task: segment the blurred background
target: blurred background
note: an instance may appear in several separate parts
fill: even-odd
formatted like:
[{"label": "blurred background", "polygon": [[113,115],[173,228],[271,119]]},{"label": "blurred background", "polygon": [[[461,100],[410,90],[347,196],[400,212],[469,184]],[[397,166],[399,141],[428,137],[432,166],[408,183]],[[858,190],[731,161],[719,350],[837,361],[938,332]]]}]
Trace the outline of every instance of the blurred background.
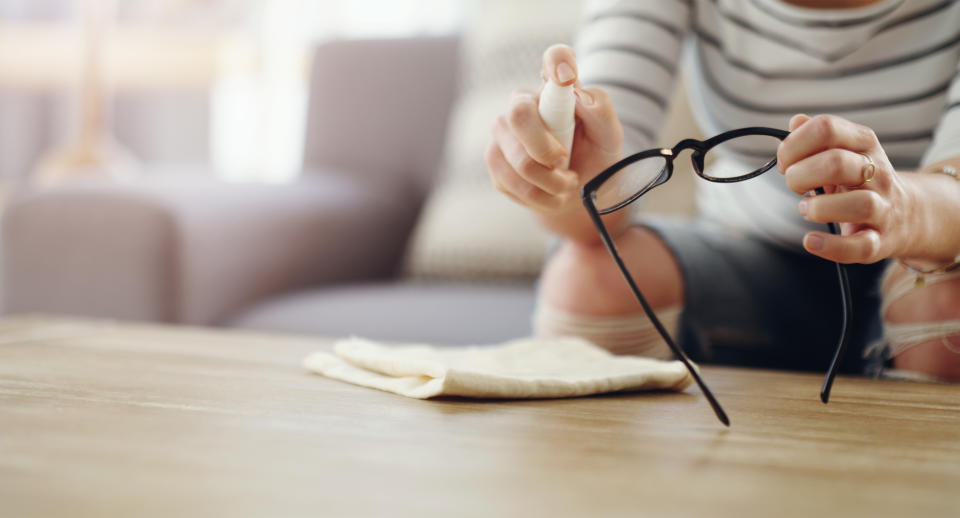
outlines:
[{"label": "blurred background", "polygon": [[[444,343],[490,343],[529,334],[538,274],[554,243],[530,212],[493,189],[483,159],[493,120],[506,108],[508,93],[517,87],[538,88],[541,54],[551,43],[573,43],[583,12],[580,0],[514,0],[0,0],[0,288],[0,311],[237,327],[261,330]],[[685,215],[693,213],[692,173],[679,171],[648,200],[644,210]],[[696,135],[681,88],[677,88],[659,139],[669,144]]]},{"label": "blurred background", "polygon": [[[332,39],[452,34],[458,31],[467,5],[461,1],[435,0],[0,0],[0,183],[18,180],[37,168],[44,157],[82,137],[86,120],[99,117],[116,141],[117,151],[151,174],[188,169],[230,180],[288,181],[300,171],[310,48]],[[84,110],[102,110],[102,114],[84,114]]]}]

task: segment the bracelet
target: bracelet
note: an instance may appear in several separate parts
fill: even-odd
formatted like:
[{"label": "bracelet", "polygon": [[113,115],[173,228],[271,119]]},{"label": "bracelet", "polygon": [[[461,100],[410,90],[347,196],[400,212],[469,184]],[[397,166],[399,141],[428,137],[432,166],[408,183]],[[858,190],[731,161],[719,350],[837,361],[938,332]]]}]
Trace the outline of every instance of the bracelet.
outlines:
[{"label": "bracelet", "polygon": [[944,165],[931,172],[936,173],[944,174],[952,177],[956,180],[960,181],[960,172],[954,167],[950,165]]},{"label": "bracelet", "polygon": [[[924,269],[912,266],[902,259],[898,258],[898,262],[908,270],[916,275],[914,282],[915,288],[923,288],[926,284],[925,275],[931,275],[944,274],[960,268],[960,254],[958,254],[951,263],[930,269]],[[960,172],[954,167],[950,165],[944,165],[930,172],[935,173],[944,174],[950,176],[955,180],[960,181]]]},{"label": "bracelet", "polygon": [[898,262],[902,265],[909,271],[915,275],[914,284],[915,288],[922,288],[926,286],[926,275],[938,275],[945,274],[960,268],[960,254],[951,263],[930,269],[923,269],[915,267],[909,264],[904,260],[898,258]]}]

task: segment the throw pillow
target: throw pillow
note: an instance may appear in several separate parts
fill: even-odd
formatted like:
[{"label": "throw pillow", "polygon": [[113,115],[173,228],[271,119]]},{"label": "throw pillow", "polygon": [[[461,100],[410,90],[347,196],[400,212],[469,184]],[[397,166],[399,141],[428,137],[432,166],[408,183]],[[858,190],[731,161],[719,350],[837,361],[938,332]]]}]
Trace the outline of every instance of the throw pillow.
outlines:
[{"label": "throw pillow", "polygon": [[448,279],[532,278],[540,272],[551,238],[540,226],[531,212],[509,200],[492,186],[484,162],[484,151],[490,139],[490,128],[497,115],[506,109],[509,92],[518,87],[538,88],[542,52],[553,43],[571,43],[580,15],[580,2],[554,2],[543,0],[524,2],[500,0],[475,2],[462,41],[461,93],[454,107],[446,136],[445,153],[436,187],[428,198],[408,248],[404,269],[407,275],[415,278]]}]

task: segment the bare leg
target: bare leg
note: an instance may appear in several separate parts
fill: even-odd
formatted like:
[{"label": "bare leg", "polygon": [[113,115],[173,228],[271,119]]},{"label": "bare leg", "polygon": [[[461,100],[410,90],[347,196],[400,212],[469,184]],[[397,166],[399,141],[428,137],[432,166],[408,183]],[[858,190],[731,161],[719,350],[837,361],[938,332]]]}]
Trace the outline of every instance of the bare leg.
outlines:
[{"label": "bare leg", "polygon": [[[614,352],[668,358],[671,353],[649,321],[612,258],[602,244],[588,244],[568,241],[550,258],[542,276],[538,302],[537,333],[546,335],[573,334],[589,339]],[[669,250],[653,232],[640,226],[629,229],[617,238],[617,247],[639,287],[667,329],[675,328],[683,301],[683,283],[680,270]]]},{"label": "bare leg", "polygon": [[[561,309],[578,314],[597,316],[616,316],[632,314],[642,311],[636,299],[610,255],[601,243],[586,245],[567,241],[551,259],[544,270],[540,294],[541,300]],[[683,304],[683,288],[681,272],[668,248],[651,230],[640,227],[632,227],[617,238],[617,247],[638,285],[655,310]]]},{"label": "bare leg", "polygon": [[[947,322],[960,320],[960,277],[932,284],[920,289],[913,289],[891,304],[884,315],[886,325]],[[948,333],[907,347],[893,359],[895,368],[926,374],[943,380],[960,381],[960,334]],[[894,282],[905,276],[913,277],[903,266],[897,264],[890,267],[893,269],[883,287],[886,296]]]}]

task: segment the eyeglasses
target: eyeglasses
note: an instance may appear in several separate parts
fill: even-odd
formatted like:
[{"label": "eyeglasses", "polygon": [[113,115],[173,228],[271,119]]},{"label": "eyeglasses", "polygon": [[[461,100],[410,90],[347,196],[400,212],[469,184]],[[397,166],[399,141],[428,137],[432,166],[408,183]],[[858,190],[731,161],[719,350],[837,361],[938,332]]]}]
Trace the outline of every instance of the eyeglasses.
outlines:
[{"label": "eyeglasses", "polygon": [[[673,174],[673,162],[681,151],[690,149],[694,172],[700,177],[710,182],[727,183],[744,181],[759,176],[776,166],[776,147],[790,132],[772,128],[750,127],[725,132],[704,141],[685,139],[672,148],[651,149],[628,156],[606,169],[588,182],[581,190],[582,201],[599,232],[602,240],[649,319],[675,355],[686,367],[709,402],[719,420],[728,427],[729,419],[720,404],[704,382],[686,354],[672,339],[639,289],[619,253],[601,217],[626,207],[654,188],[667,182]],[[848,333],[852,319],[850,287],[846,267],[842,264],[836,263],[842,296],[843,320],[840,338],[821,389],[820,397],[823,404],[828,402],[832,385],[847,345]],[[734,154],[741,159],[734,167],[731,162],[713,159]],[[834,223],[828,223],[830,233],[839,234],[839,227]],[[824,194],[823,189],[818,188],[815,193]]]}]

